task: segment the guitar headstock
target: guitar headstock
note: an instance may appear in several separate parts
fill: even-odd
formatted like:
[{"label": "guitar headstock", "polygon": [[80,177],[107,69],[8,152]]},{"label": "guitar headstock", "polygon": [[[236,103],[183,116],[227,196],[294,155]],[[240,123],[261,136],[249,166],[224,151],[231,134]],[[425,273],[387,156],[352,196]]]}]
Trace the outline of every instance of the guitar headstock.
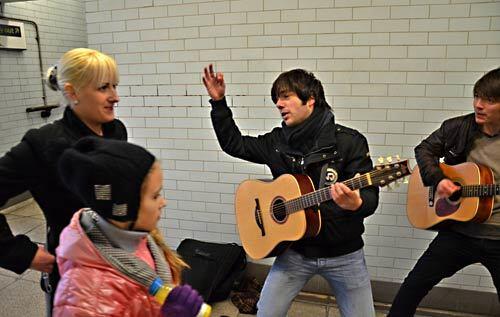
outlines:
[{"label": "guitar headstock", "polygon": [[[393,182],[403,178],[411,174],[411,170],[409,166],[409,160],[400,160],[398,155],[397,160],[393,161],[392,157],[387,157],[387,163],[383,164],[377,164],[372,172],[370,173],[372,184],[378,186],[383,187]],[[377,161],[381,162],[380,159]]]}]

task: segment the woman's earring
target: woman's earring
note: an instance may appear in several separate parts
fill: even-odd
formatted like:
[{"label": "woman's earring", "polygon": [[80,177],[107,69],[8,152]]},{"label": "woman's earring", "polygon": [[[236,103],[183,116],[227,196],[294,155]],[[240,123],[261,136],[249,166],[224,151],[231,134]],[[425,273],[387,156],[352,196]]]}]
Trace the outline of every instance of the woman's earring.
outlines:
[{"label": "woman's earring", "polygon": [[73,103],[74,105],[78,105],[79,101],[78,100],[74,100]]}]

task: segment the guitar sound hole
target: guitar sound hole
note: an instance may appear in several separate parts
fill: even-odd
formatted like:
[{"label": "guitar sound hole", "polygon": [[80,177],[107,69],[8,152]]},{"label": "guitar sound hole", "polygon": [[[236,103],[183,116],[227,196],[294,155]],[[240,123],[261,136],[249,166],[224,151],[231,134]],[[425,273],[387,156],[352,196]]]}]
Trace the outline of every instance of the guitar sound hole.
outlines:
[{"label": "guitar sound hole", "polygon": [[448,200],[451,202],[458,202],[460,200],[461,196],[461,192],[460,190],[455,192],[450,196],[449,195]]},{"label": "guitar sound hole", "polygon": [[284,203],[285,202],[283,198],[279,197],[273,201],[272,206],[272,216],[275,221],[279,223],[282,223],[286,221],[287,215]]},{"label": "guitar sound hole", "polygon": [[[460,189],[447,198],[442,199],[438,199],[435,206],[435,210],[437,215],[441,217],[445,217],[450,215],[456,212],[460,206],[461,200],[461,196],[462,192],[461,189]],[[461,186],[461,184],[456,182],[454,182],[456,186]]]},{"label": "guitar sound hole", "polygon": [[[461,189],[456,191],[453,194],[447,198],[451,202],[456,202],[460,200],[462,192]],[[458,186],[461,186],[461,184],[456,182],[454,184]]]}]

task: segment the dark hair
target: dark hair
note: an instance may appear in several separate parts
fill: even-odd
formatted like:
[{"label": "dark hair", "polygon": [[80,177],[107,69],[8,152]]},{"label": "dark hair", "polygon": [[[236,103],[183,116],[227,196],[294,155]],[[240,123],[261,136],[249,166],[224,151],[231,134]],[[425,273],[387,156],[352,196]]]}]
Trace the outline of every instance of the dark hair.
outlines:
[{"label": "dark hair", "polygon": [[292,70],[281,73],[276,80],[275,80],[271,89],[271,97],[275,105],[279,97],[288,92],[294,92],[302,102],[304,105],[311,96],[315,99],[315,107],[325,107],[331,110],[331,108],[326,101],[322,84],[314,75],[314,74],[303,69],[294,69]]},{"label": "dark hair", "polygon": [[481,77],[475,84],[473,90],[473,94],[475,98],[479,98],[493,101],[495,103],[500,101],[500,68],[497,68],[490,71]]}]

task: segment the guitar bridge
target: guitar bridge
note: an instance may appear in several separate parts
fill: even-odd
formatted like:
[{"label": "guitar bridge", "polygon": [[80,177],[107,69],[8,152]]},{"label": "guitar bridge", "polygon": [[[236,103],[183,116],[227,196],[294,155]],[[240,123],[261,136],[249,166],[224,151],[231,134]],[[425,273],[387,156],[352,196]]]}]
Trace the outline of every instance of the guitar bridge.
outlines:
[{"label": "guitar bridge", "polygon": [[256,197],[255,201],[256,205],[255,206],[255,212],[254,210],[255,215],[255,219],[257,224],[261,231],[261,235],[264,236],[266,235],[265,230],[263,224],[261,210],[259,201]]}]

